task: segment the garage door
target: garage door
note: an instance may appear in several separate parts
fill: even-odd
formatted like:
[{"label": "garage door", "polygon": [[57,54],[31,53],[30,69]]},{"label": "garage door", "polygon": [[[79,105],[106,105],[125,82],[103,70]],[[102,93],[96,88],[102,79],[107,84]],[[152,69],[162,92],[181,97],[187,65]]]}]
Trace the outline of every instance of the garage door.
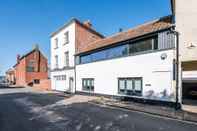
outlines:
[{"label": "garage door", "polygon": [[67,90],[66,85],[66,76],[64,75],[59,75],[61,76],[56,76],[54,77],[55,83],[55,89],[59,91],[66,91]]}]

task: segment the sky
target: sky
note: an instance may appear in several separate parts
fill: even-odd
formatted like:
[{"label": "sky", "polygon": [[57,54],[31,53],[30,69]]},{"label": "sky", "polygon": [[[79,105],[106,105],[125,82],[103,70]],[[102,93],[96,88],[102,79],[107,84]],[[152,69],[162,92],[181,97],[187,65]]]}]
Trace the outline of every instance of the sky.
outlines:
[{"label": "sky", "polygon": [[23,55],[32,49],[34,44],[39,44],[39,46],[44,55],[50,60],[50,34],[55,31],[64,24],[74,17],[82,21],[90,20],[93,26],[97,31],[106,36],[109,36],[117,32],[121,28],[125,30],[144,23],[158,18],[164,16],[171,14],[170,9],[170,0],[1,0],[0,9],[0,71],[0,75],[4,75],[5,71],[12,67],[16,62],[16,55],[19,54]]}]

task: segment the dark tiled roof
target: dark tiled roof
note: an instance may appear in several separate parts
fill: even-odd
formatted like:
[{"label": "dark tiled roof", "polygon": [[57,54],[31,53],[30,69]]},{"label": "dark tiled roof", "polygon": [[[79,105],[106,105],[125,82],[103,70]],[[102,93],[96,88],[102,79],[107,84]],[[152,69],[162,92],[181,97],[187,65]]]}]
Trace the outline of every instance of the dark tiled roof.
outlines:
[{"label": "dark tiled roof", "polygon": [[162,30],[167,29],[172,27],[172,17],[170,16],[166,16],[154,21],[146,23],[142,25],[136,27],[132,29],[126,30],[128,31],[118,33],[112,36],[104,38],[105,39],[98,40],[92,43],[90,43],[85,46],[79,50],[76,54],[79,54],[87,52],[100,48],[107,46],[114,45],[112,44],[117,44],[119,42],[127,40],[136,38],[148,34]]}]

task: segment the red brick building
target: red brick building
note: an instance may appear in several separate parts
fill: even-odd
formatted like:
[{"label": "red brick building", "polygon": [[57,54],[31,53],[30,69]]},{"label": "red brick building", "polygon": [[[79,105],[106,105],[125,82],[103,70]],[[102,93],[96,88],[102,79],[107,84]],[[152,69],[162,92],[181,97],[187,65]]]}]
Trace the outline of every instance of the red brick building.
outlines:
[{"label": "red brick building", "polygon": [[15,77],[16,85],[19,86],[25,86],[29,85],[32,86],[40,83],[41,80],[48,80],[48,64],[47,59],[41,52],[37,46],[36,48],[24,55],[20,57],[20,55],[17,55],[17,62],[15,66],[14,67],[15,73]]}]

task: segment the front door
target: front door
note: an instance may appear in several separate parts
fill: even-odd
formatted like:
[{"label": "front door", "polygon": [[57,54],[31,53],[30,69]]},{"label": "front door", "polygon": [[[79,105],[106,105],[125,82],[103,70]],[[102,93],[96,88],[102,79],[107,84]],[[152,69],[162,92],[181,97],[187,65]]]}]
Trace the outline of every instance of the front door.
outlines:
[{"label": "front door", "polygon": [[69,91],[72,92],[73,92],[73,85],[74,81],[73,83],[73,77],[69,77]]}]

